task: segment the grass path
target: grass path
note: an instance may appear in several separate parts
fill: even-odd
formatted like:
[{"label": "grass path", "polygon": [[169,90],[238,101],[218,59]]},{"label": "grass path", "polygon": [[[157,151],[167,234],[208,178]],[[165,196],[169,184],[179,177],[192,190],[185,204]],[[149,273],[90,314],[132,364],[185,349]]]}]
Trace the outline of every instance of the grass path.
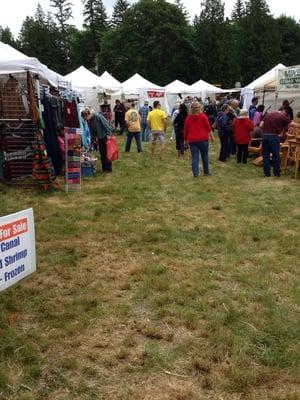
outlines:
[{"label": "grass path", "polygon": [[82,193],[65,194],[57,191],[44,193],[0,186],[0,210],[2,215],[28,207],[34,207],[36,222],[38,273],[22,284],[0,295],[0,400],[159,400],[246,399],[295,400],[300,398],[300,326],[299,322],[300,300],[299,268],[300,264],[300,183],[290,177],[263,179],[261,170],[249,165],[237,166],[233,159],[226,165],[215,163],[218,145],[211,146],[212,176],[192,179],[189,161],[176,162],[173,146],[169,144],[165,161],[150,159],[148,144],[143,155],[122,154],[111,176],[99,176],[84,181]]}]

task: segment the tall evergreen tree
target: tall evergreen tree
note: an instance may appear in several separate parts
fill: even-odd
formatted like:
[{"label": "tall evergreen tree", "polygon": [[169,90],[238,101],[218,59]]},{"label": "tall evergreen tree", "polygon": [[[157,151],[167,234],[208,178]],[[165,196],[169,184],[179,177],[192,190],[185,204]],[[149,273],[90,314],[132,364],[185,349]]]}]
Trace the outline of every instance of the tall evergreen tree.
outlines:
[{"label": "tall evergreen tree", "polygon": [[129,2],[126,0],[117,0],[114,5],[112,17],[111,21],[111,25],[113,26],[117,26],[121,24],[123,22],[125,13],[126,13],[130,6]]},{"label": "tall evergreen tree", "polygon": [[96,33],[100,31],[100,32],[107,28],[108,22],[108,18],[106,10],[102,0],[83,0],[84,8],[83,12],[84,20],[84,26],[92,31]]},{"label": "tall evergreen tree", "polygon": [[67,29],[69,25],[68,22],[72,17],[73,19],[72,8],[72,3],[68,0],[50,0],[50,5],[55,9],[54,14],[55,17],[58,22],[61,32],[66,32]]},{"label": "tall evergreen tree", "polygon": [[244,5],[243,0],[237,0],[231,15],[232,20],[236,21],[240,21],[243,17],[245,14],[245,9]]},{"label": "tall evergreen tree", "polygon": [[185,6],[182,2],[182,0],[175,0],[175,4],[181,11],[185,17],[188,22],[190,18],[190,17],[189,13]]},{"label": "tall evergreen tree", "polygon": [[96,61],[96,54],[100,51],[101,45],[102,37],[104,33],[108,27],[108,18],[105,7],[102,0],[82,0],[84,5],[83,15],[84,17],[84,26],[86,29],[86,33],[78,37],[81,42],[86,40],[88,38],[90,39],[89,46],[89,58],[94,60],[94,68],[98,69]]},{"label": "tall evergreen tree", "polygon": [[14,37],[9,27],[3,28],[0,25],[0,41],[6,44],[8,44],[12,46],[16,46],[16,41],[15,43]]},{"label": "tall evergreen tree", "polygon": [[234,46],[231,42],[231,33],[229,23],[225,19],[224,3],[220,0],[204,0],[201,4],[202,9],[200,15],[195,20],[195,45],[199,62],[199,68],[202,79],[210,81],[215,83],[230,84],[234,83],[230,77],[236,72],[232,66]]},{"label": "tall evergreen tree", "polygon": [[38,58],[42,62],[52,69],[62,73],[65,73],[64,69],[61,69],[61,64],[60,60],[62,56],[60,45],[60,34],[55,23],[54,22],[50,13],[46,15],[39,3],[34,17],[27,17],[22,25],[19,37],[19,42],[20,48],[26,55]]},{"label": "tall evergreen tree", "polygon": [[175,79],[190,81],[196,81],[198,71],[191,31],[183,13],[176,5],[163,0],[140,0],[127,10],[122,24],[113,29],[107,31],[104,37],[101,50],[98,58],[101,70],[109,69],[119,80],[125,80],[137,71],[149,79],[164,85]]},{"label": "tall evergreen tree", "polygon": [[60,63],[59,68],[60,71],[65,72],[69,69],[70,59],[70,40],[69,34],[70,28],[69,19],[73,18],[72,11],[72,5],[71,1],[67,0],[50,0],[50,5],[55,9],[54,16],[58,23],[58,31],[60,39],[58,44],[59,48],[61,54],[59,58]]},{"label": "tall evergreen tree", "polygon": [[241,41],[244,44],[241,49],[240,62],[242,70],[242,75],[244,83],[248,83],[262,74],[272,67],[280,61],[280,39],[275,20],[270,13],[270,10],[266,0],[248,0],[246,3],[245,14],[244,18],[240,21],[241,31]]},{"label": "tall evergreen tree", "polygon": [[300,58],[300,24],[296,22],[293,18],[282,15],[276,21],[278,32],[280,39],[281,58],[281,62],[286,65],[294,65],[299,64]]}]

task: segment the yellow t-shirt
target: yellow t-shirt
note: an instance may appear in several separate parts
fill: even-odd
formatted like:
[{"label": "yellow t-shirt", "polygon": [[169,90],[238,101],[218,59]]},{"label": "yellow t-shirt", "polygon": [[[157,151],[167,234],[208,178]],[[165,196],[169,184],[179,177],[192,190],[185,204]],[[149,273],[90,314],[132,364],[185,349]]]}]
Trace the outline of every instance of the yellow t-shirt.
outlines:
[{"label": "yellow t-shirt", "polygon": [[154,109],[153,111],[149,112],[147,119],[148,123],[150,123],[151,129],[153,131],[155,131],[164,132],[165,128],[165,120],[167,117],[164,111],[163,111],[159,109]]},{"label": "yellow t-shirt", "polygon": [[139,132],[141,131],[140,118],[138,111],[135,110],[135,109],[131,109],[127,111],[125,115],[125,120],[127,124],[128,130],[130,132]]}]

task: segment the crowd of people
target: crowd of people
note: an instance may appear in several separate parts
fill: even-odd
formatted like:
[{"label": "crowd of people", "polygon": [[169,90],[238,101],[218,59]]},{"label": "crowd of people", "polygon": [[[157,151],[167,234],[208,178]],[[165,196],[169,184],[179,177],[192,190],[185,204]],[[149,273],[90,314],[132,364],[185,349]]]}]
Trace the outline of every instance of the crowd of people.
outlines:
[{"label": "crowd of people", "polygon": [[[172,121],[173,131],[171,139],[175,139],[177,159],[181,158],[187,151],[191,158],[193,177],[199,177],[199,162],[201,158],[204,177],[210,175],[209,164],[209,142],[215,142],[214,131],[217,131],[220,141],[220,150],[218,161],[225,164],[231,156],[236,156],[238,164],[247,163],[249,146],[260,148],[263,159],[263,170],[266,177],[270,177],[272,165],[274,176],[280,177],[280,144],[284,139],[289,126],[300,127],[300,112],[294,121],[293,111],[288,100],[285,100],[279,110],[274,112],[265,111],[265,106],[259,103],[259,98],[255,96],[249,109],[243,109],[240,100],[223,96],[216,100],[207,100],[203,103],[201,99],[188,96],[181,102],[176,103],[172,112]],[[160,101],[154,101],[152,109],[147,100],[138,110],[134,101],[125,104],[117,99],[114,108],[115,118],[114,127],[109,123],[102,113],[98,113],[88,108],[82,112],[82,117],[88,122],[92,134],[97,140],[101,157],[103,172],[112,172],[112,164],[107,162],[106,145],[107,136],[118,129],[122,135],[127,129],[127,137],[125,145],[125,152],[130,152],[133,138],[135,140],[138,154],[142,152],[142,143],[151,141],[151,156],[155,155],[156,144],[160,142],[160,158],[164,158],[165,143],[168,124],[167,114],[161,109]]]}]

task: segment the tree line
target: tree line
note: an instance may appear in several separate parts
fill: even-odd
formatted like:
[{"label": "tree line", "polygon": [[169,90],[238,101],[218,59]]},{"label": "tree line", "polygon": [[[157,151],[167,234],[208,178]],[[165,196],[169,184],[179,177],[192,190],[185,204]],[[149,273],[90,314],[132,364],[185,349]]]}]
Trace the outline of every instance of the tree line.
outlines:
[{"label": "tree line", "polygon": [[243,86],[280,62],[289,65],[300,64],[300,23],[291,17],[283,16],[275,18],[272,14],[266,0],[237,0],[230,18],[226,18],[224,3],[220,0],[199,0],[199,12],[192,22],[181,0],[176,0],[175,4],[162,0],[139,0],[131,6],[127,0],[115,0],[112,16],[109,17],[102,0],[82,0],[84,25],[80,30],[72,24],[73,13],[71,0],[49,0],[52,12],[45,12],[39,3],[34,16],[26,16],[19,34],[15,39],[9,28],[0,28],[0,40],[12,45],[29,56],[36,57],[50,68],[64,75],[82,65],[100,74],[106,69],[122,82],[137,72],[158,84],[165,85],[175,79],[180,79],[188,83],[192,83],[201,78],[209,82],[231,88],[238,80]]}]

